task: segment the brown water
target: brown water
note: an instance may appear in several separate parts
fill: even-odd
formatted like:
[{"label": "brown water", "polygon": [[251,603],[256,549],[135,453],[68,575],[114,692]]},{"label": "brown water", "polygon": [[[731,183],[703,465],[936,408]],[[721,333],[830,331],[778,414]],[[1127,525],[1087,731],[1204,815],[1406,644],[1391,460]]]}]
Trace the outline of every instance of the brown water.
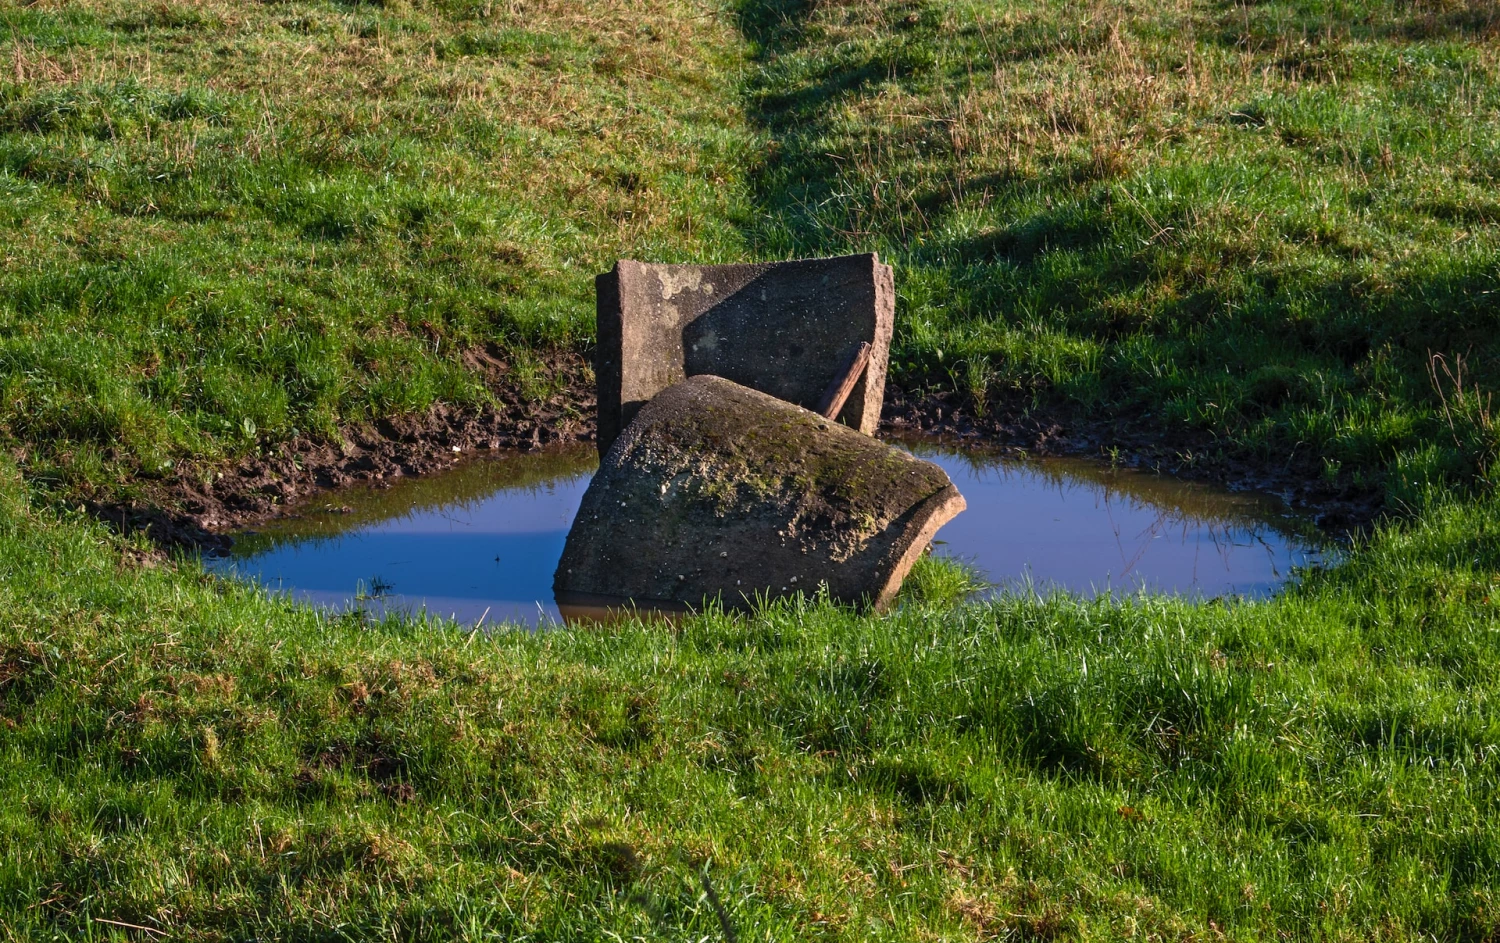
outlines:
[{"label": "brown water", "polygon": [[[591,445],[532,453],[496,454],[427,478],[404,480],[382,489],[350,489],[325,497],[253,533],[238,535],[230,557],[207,562],[215,571],[237,574],[318,605],[427,612],[468,622],[541,624],[559,619],[550,585],[569,527],[597,461]],[[967,561],[998,587],[1068,590],[1084,594],[1147,590],[1201,596],[1264,596],[1274,592],[1295,568],[1318,559],[1316,533],[1272,495],[1246,493],[1075,459],[1024,460],[909,442],[903,446],[943,466],[968,501],[968,509],[938,532],[934,552]]]}]

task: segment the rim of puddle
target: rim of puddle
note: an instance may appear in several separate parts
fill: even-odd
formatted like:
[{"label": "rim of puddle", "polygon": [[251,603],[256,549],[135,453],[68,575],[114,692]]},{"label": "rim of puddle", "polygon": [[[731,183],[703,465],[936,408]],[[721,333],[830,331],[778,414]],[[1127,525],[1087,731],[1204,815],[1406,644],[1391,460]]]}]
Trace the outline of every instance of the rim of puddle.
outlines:
[{"label": "rim of puddle", "polygon": [[[1010,466],[1040,473],[1061,483],[1069,480],[1087,482],[1140,503],[1167,509],[1181,519],[1209,520],[1216,523],[1237,524],[1249,519],[1270,526],[1328,553],[1338,540],[1318,526],[1313,512],[1295,508],[1284,494],[1265,489],[1222,484],[1082,455],[1036,455],[985,443],[970,443],[939,437],[893,436],[882,439],[930,461],[933,457],[955,459],[975,470],[992,471]],[[1230,504],[1240,511],[1233,516],[1212,510]]]},{"label": "rim of puddle", "polygon": [[[1316,525],[1314,515],[1293,507],[1284,495],[1252,488],[1235,488],[1081,456],[1035,456],[984,443],[955,442],[945,438],[913,436],[888,439],[922,458],[941,463],[953,478],[956,463],[975,479],[1025,477],[1042,480],[1063,500],[1072,492],[1084,492],[1107,514],[1113,510],[1139,514],[1140,531],[1133,535],[1115,532],[1123,571],[1119,583],[1107,578],[1084,586],[1073,580],[1034,577],[1013,567],[998,577],[986,573],[983,563],[963,554],[943,554],[975,566],[989,581],[975,596],[991,596],[1006,592],[1046,595],[1059,592],[1077,595],[1123,597],[1143,592],[1198,600],[1228,596],[1266,599],[1291,582],[1299,571],[1332,563],[1340,552],[1336,541]],[[1259,585],[1226,585],[1222,592],[1207,592],[1196,587],[1163,586],[1155,578],[1137,579],[1131,570],[1146,552],[1145,538],[1162,539],[1175,526],[1186,540],[1186,528],[1200,528],[1200,539],[1222,556],[1231,549],[1258,546],[1271,558],[1281,551],[1286,557]],[[935,546],[984,519],[983,513],[966,519],[962,513],[939,532]],[[959,487],[970,500],[970,510],[983,511],[987,492],[970,482]],[[1139,540],[1135,555],[1125,553],[1124,540]]]},{"label": "rim of puddle", "polygon": [[[982,572],[990,584],[979,596],[1009,591],[1123,596],[1145,591],[1198,599],[1229,595],[1263,597],[1280,590],[1302,566],[1327,564],[1335,551],[1331,542],[1306,515],[1293,511],[1283,497],[1260,491],[1231,489],[1086,458],[1017,456],[997,448],[954,443],[940,439],[900,437],[887,440],[946,468],[970,501],[970,509],[938,532],[935,552],[957,558]],[[307,499],[257,528],[237,533],[227,555],[205,559],[205,566],[222,575],[242,578],[334,608],[357,606],[376,614],[394,609],[443,615],[470,596],[434,598],[432,593],[385,593],[401,585],[383,585],[374,572],[343,589],[308,590],[294,578],[267,579],[264,572],[247,572],[255,560],[336,551],[342,542],[383,534],[431,549],[446,533],[452,541],[482,535],[516,544],[514,565],[529,571],[540,597],[520,608],[509,598],[501,618],[545,624],[558,617],[549,575],[558,555],[582,492],[598,463],[592,443],[573,443],[534,451],[481,453],[439,473],[363,483]],[[1081,491],[1100,500],[1109,513],[1151,509],[1158,527],[1196,528],[1206,534],[1210,556],[1225,549],[1214,542],[1216,528],[1226,535],[1263,528],[1275,536],[1276,546],[1260,541],[1271,555],[1284,550],[1284,559],[1248,591],[1202,592],[1141,584],[1118,585],[1107,579],[1084,586],[1078,580],[1036,579],[1012,571],[997,578],[950,541],[967,527],[978,526],[977,512],[990,499],[988,479],[1026,479],[1025,486],[1051,488],[1053,501]],[[502,495],[520,499],[508,508],[522,517],[486,531],[468,520]],[[559,486],[569,492],[559,504]],[[473,611],[460,621],[476,622]]]}]

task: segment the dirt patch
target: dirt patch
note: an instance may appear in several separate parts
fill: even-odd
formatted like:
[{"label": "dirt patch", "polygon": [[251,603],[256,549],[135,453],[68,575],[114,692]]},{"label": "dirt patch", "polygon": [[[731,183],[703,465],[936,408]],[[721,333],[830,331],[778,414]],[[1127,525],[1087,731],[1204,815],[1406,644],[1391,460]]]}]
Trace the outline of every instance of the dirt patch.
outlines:
[{"label": "dirt patch", "polygon": [[[560,351],[543,358],[539,386],[560,391],[543,402],[526,398],[499,350],[471,351],[465,361],[487,379],[497,405],[469,410],[440,405],[421,416],[400,417],[348,427],[341,442],[301,438],[274,446],[236,466],[215,471],[187,470],[134,502],[92,505],[92,513],[122,530],[147,533],[156,544],[222,553],[231,543],[228,532],[277,517],[309,495],[358,483],[377,483],[439,471],[485,450],[528,450],[558,443],[596,439],[593,371],[583,352]],[[1382,510],[1384,496],[1378,482],[1361,486],[1323,478],[1315,456],[1274,464],[1229,456],[1208,433],[1164,432],[1146,417],[1116,416],[1101,418],[1055,409],[1036,411],[1029,396],[992,402],[981,417],[968,397],[951,391],[913,393],[889,382],[881,424],[883,432],[932,436],[957,444],[978,444],[1040,455],[1087,455],[1185,478],[1212,481],[1234,489],[1259,490],[1280,494],[1294,507],[1311,515],[1325,531],[1338,536],[1366,528]]]},{"label": "dirt patch", "polygon": [[497,402],[482,409],[464,409],[440,404],[423,415],[396,417],[347,427],[341,442],[303,437],[271,446],[235,466],[219,469],[190,468],[149,490],[144,498],[122,503],[99,503],[89,508],[97,517],[125,531],[144,532],[158,545],[185,547],[212,552],[226,550],[231,541],[224,533],[278,516],[302,497],[358,483],[376,483],[439,471],[479,452],[498,449],[527,450],[567,441],[594,439],[593,371],[583,352],[559,351],[544,357],[531,376],[533,386],[561,391],[542,401],[527,398],[500,350],[470,350],[465,362],[484,377]]},{"label": "dirt patch", "polygon": [[29,641],[0,647],[0,719],[19,718],[49,690],[54,680],[51,661],[40,645]]},{"label": "dirt patch", "polygon": [[300,793],[328,793],[327,773],[343,768],[352,768],[370,780],[380,792],[393,802],[401,804],[417,800],[418,793],[408,778],[410,774],[409,764],[393,743],[378,735],[370,735],[353,742],[337,740],[321,749],[305,749],[303,763],[293,782]]}]

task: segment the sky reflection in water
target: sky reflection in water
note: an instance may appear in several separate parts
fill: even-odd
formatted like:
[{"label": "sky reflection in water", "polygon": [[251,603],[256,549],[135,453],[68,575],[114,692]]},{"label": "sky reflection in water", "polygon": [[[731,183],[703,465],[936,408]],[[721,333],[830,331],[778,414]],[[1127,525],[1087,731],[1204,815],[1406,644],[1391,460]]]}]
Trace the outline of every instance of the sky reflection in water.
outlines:
[{"label": "sky reflection in water", "polygon": [[[465,621],[543,623],[560,619],[551,594],[552,574],[596,461],[591,445],[542,452],[482,458],[431,478],[399,481],[386,489],[355,489],[327,495],[255,533],[238,536],[231,557],[207,562],[215,571],[239,574],[316,604],[427,611]],[[1308,528],[1286,515],[1279,500],[1077,460],[1057,459],[1023,461],[907,443],[916,453],[943,466],[967,499],[968,509],[939,532],[936,552],[965,560],[998,586],[1034,585],[1039,590],[1062,588],[1086,594],[1150,590],[1198,595],[1268,596],[1296,567],[1317,559]]]}]

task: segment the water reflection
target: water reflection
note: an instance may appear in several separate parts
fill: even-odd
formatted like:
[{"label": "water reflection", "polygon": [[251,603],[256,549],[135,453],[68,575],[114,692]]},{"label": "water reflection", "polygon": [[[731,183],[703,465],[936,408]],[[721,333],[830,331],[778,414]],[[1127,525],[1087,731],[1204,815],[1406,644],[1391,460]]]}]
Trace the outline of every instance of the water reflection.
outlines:
[{"label": "water reflection", "polygon": [[[316,604],[372,610],[423,611],[472,623],[546,623],[560,618],[551,594],[552,576],[574,514],[597,462],[591,446],[481,458],[430,478],[404,480],[380,489],[350,489],[320,499],[254,533],[238,535],[231,556],[207,564],[218,572],[238,574]],[[1316,559],[1316,535],[1309,525],[1289,516],[1279,500],[1074,459],[1019,460],[907,441],[905,447],[943,466],[965,496],[969,509],[939,531],[935,552],[968,561],[995,585],[1066,589],[1086,594],[1146,589],[1201,595],[1267,595],[1285,580],[1292,568]]]},{"label": "water reflection", "polygon": [[1083,594],[1135,592],[1141,589],[1202,596],[1237,595],[1256,597],[1271,594],[1295,568],[1319,560],[1318,534],[1310,522],[1290,514],[1283,501],[1271,495],[1225,489],[1080,459],[1052,458],[1015,461],[991,453],[906,442],[911,451],[943,466],[967,498],[969,510],[942,529],[936,551],[969,562],[993,583],[1003,587],[1030,585],[1041,591],[1060,588]]},{"label": "water reflection", "polygon": [[399,480],[387,488],[353,488],[329,495],[300,509],[298,515],[272,521],[256,533],[237,535],[230,557],[209,562],[211,568],[244,576],[312,603],[341,607],[354,605],[377,614],[386,611],[426,612],[471,623],[508,621],[535,624],[560,619],[549,588],[573,517],[598,461],[593,446],[581,445],[529,453],[511,453],[475,460],[431,477]]}]

